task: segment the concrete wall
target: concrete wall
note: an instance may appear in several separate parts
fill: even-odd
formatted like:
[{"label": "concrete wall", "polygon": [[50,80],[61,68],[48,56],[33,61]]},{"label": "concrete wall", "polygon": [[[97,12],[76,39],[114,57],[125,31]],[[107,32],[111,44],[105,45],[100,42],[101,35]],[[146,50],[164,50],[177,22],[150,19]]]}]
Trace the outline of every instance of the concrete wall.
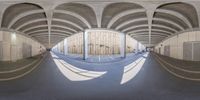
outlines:
[{"label": "concrete wall", "polygon": [[[128,53],[137,52],[137,48],[138,42],[134,39],[128,35],[126,35],[126,53]],[[138,48],[139,48],[139,47],[138,46]]]},{"label": "concrete wall", "polygon": [[[88,44],[89,42],[88,51],[89,49],[88,53],[91,55],[110,55],[119,54],[120,52],[120,33],[115,31],[107,30],[88,30]],[[62,41],[52,48],[53,51],[64,54],[82,54],[83,52],[83,48],[82,50],[83,44],[83,33],[78,33],[74,35],[69,37]],[[135,52],[145,50],[145,46],[140,43],[128,35],[126,35],[126,53],[131,53],[135,51]],[[68,41],[67,42],[67,45],[63,45],[66,44],[64,41]],[[102,47],[99,46],[101,45]],[[66,48],[68,49],[65,49]]]},{"label": "concrete wall", "polygon": [[195,31],[191,32],[187,32],[180,34],[177,35],[165,40],[165,41],[162,42],[155,46],[155,52],[159,53],[159,49],[160,47],[160,52],[161,50],[160,54],[164,55],[164,50],[165,46],[170,46],[170,57],[172,57],[178,59],[183,59],[183,43],[185,42],[189,42],[200,41],[200,31]]},{"label": "concrete wall", "polygon": [[34,56],[40,54],[40,53],[45,51],[45,47],[38,42],[22,35],[10,32],[2,31],[0,31],[0,61],[14,61],[29,57]]}]

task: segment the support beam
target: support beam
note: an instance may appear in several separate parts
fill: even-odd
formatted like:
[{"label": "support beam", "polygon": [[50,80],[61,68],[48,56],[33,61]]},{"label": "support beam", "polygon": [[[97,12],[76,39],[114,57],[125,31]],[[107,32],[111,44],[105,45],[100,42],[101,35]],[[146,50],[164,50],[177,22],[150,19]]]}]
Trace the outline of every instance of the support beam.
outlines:
[{"label": "support beam", "polygon": [[136,52],[137,54],[139,51],[139,42],[137,40]]},{"label": "support beam", "polygon": [[122,58],[126,58],[126,34],[122,33],[120,33],[120,54]]},{"label": "support beam", "polygon": [[88,33],[89,32],[85,31],[83,33],[83,60],[86,60],[88,57]]},{"label": "support beam", "polygon": [[67,55],[68,53],[68,49],[67,38],[65,38],[64,41],[64,55]]},{"label": "support beam", "polygon": [[156,5],[150,5],[152,6],[147,6],[146,9],[147,11],[146,12],[148,20],[148,24],[149,34],[149,45],[151,45],[151,38],[152,28],[153,16],[155,11],[157,7]]},{"label": "support beam", "polygon": [[93,8],[93,9],[95,12],[97,23],[97,27],[100,28],[101,27],[102,17],[103,11],[106,5],[107,4],[101,3],[96,3],[98,4],[93,3],[89,5]]}]

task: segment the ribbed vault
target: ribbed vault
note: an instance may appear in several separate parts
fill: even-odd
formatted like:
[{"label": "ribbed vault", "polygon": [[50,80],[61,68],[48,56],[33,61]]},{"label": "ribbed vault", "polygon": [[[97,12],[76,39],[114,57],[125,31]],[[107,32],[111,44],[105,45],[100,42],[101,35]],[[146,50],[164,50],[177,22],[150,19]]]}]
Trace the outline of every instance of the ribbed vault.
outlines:
[{"label": "ribbed vault", "polygon": [[199,27],[198,14],[196,8],[191,5],[187,3],[180,2],[164,3],[157,5],[157,8],[154,12],[152,21],[152,25],[150,27],[147,9],[144,5],[142,6],[136,3],[120,2],[115,3],[115,2],[107,4],[104,9],[100,15],[97,14],[98,9],[95,9],[89,4],[78,2],[73,2],[71,3],[62,3],[57,5],[53,7],[52,14],[52,18],[47,18],[47,10],[45,10],[40,6],[36,4],[30,3],[20,3],[9,6],[4,10],[1,26],[3,28],[15,30],[21,32],[34,38],[46,46],[49,44],[49,38],[50,40],[50,44],[55,44],[62,40],[66,37],[70,36],[86,29],[97,28],[97,17],[101,16],[101,28],[105,28],[123,32],[124,33],[129,35],[142,43],[147,44],[149,43],[149,40],[151,40],[151,44],[156,44],[160,42],[164,39],[185,30],[193,29]]},{"label": "ribbed vault", "polygon": [[[153,30],[155,29],[163,32],[158,32],[160,33],[159,36],[162,35],[167,35],[166,37],[158,38],[154,36],[151,36],[153,42],[157,43],[169,36],[172,35],[176,34],[181,31],[183,31],[185,30],[199,27],[198,24],[198,20],[197,13],[195,9],[192,5],[187,4],[185,3],[178,2],[174,3],[170,3],[164,4],[158,7],[155,12],[154,15],[152,28],[152,33],[156,32],[154,31]],[[158,25],[156,28],[155,25]],[[162,26],[164,27],[159,27]]]},{"label": "ribbed vault", "polygon": [[[142,33],[141,32],[137,30],[148,30],[148,19],[146,14],[146,10],[141,6],[137,4],[133,3],[125,3],[121,2],[123,3],[114,3],[109,5],[104,9],[102,23],[102,27],[104,27],[116,30],[121,31],[127,34],[131,35],[135,34],[137,36],[138,33]],[[149,34],[145,32],[144,35],[148,35]],[[141,39],[134,37],[135,39],[139,40]],[[138,35],[139,38],[141,35]],[[148,41],[148,39],[144,40],[147,41]]]},{"label": "ribbed vault", "polygon": [[[32,36],[40,33],[34,31],[42,30],[46,30],[48,29],[46,16],[44,11],[43,8],[35,4],[27,3],[20,3],[22,4],[18,4],[12,5],[6,9],[3,16],[2,27],[4,28],[13,29],[17,31],[24,32],[22,33],[27,34],[34,38],[43,44],[46,44],[47,40],[48,42],[48,37],[43,37],[42,39],[38,37]],[[47,30],[46,32],[48,33]]]}]

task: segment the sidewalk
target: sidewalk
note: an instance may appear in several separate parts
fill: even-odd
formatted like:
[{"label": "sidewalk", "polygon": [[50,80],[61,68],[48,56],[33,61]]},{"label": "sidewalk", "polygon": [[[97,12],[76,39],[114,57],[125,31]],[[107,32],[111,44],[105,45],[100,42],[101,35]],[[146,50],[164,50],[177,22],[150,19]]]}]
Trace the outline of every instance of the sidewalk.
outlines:
[{"label": "sidewalk", "polygon": [[36,56],[24,59],[16,61],[17,62],[5,61],[0,61],[0,72],[5,71],[7,71],[17,69],[21,67],[25,66],[33,62],[38,60],[41,56],[42,55],[37,55],[39,56]]},{"label": "sidewalk", "polygon": [[[84,61],[84,62],[93,63],[108,63],[115,62],[125,59],[123,58],[119,55],[89,55],[87,59],[85,60]],[[83,59],[82,55],[78,54],[67,54],[69,55],[64,55],[67,56],[69,58],[76,60],[83,61]],[[128,55],[127,53],[127,57],[129,57],[137,54],[132,53],[129,53]],[[59,54],[59,53],[54,52],[54,53]]]},{"label": "sidewalk", "polygon": [[195,71],[200,71],[200,61],[186,61],[173,58],[162,55],[155,53],[153,54],[155,54],[165,61],[177,67],[188,70]]}]

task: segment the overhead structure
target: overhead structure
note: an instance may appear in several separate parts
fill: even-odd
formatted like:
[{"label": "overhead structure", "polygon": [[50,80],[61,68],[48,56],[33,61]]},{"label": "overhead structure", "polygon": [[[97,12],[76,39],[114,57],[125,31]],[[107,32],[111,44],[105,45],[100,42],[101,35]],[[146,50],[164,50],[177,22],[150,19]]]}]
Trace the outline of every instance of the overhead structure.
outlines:
[{"label": "overhead structure", "polygon": [[200,2],[196,1],[189,1],[185,0],[181,2],[166,1],[156,0],[154,2],[143,0],[134,0],[132,1],[128,0],[121,2],[113,0],[106,1],[82,0],[78,2],[74,0],[69,1],[65,0],[57,1],[41,0],[37,1],[17,0],[18,2],[7,0],[3,0],[5,1],[0,1],[1,26],[1,30],[13,31],[33,38],[38,41],[44,45],[48,48],[52,47],[65,38],[70,36],[79,32],[83,32],[87,29],[98,28],[103,28],[118,31],[123,33],[128,34],[135,39],[147,46],[153,46],[159,43],[163,40],[169,37],[184,31],[197,30],[199,29],[199,17],[198,19],[200,9],[198,6]]}]

